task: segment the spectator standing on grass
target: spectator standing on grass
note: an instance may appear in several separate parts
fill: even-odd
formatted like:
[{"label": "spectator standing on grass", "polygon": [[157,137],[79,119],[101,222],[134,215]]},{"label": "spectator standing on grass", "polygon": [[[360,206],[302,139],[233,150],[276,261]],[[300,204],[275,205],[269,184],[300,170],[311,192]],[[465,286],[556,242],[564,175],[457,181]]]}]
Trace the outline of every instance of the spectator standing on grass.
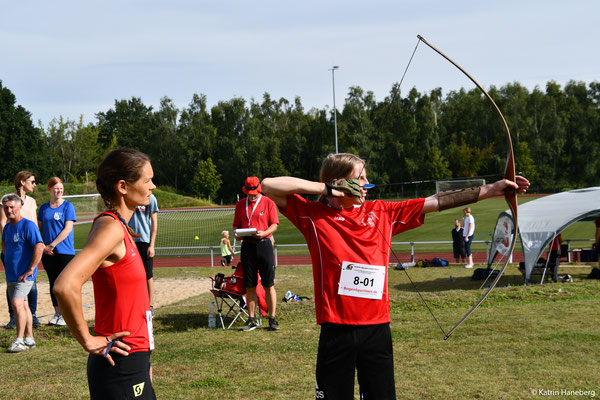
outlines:
[{"label": "spectator standing on grass", "polygon": [[473,258],[471,248],[475,230],[475,219],[471,214],[471,210],[468,206],[467,208],[463,209],[463,236],[465,244],[465,252],[467,256],[467,263],[464,268],[473,268]]},{"label": "spectator standing on grass", "polygon": [[256,287],[258,283],[258,274],[260,274],[262,285],[265,289],[269,318],[269,330],[276,330],[280,329],[276,319],[276,306],[277,300],[274,286],[275,270],[273,248],[271,236],[277,229],[279,222],[275,203],[269,198],[262,195],[260,182],[257,177],[248,177],[242,189],[247,196],[236,203],[233,225],[234,231],[239,228],[255,228],[256,232],[249,236],[236,236],[236,240],[242,239],[241,252],[241,261],[243,270],[247,304],[249,317],[242,330],[249,331],[256,329],[258,325],[255,315],[257,304]]},{"label": "spectator standing on grass", "polygon": [[43,204],[40,208],[38,215],[38,224],[41,230],[43,240],[45,245],[42,257],[42,263],[48,276],[51,299],[55,312],[52,318],[49,320],[48,325],[53,325],[64,326],[66,324],[60,312],[59,306],[53,291],[54,283],[62,271],[75,255],[73,226],[76,219],[75,209],[72,203],[62,198],[64,191],[64,186],[62,180],[57,177],[53,177],[48,182],[48,188],[51,197],[50,202]]},{"label": "spectator standing on grass", "polygon": [[456,263],[462,262],[465,262],[466,255],[465,250],[465,244],[463,232],[463,228],[462,228],[459,220],[455,219],[454,223],[454,227],[452,230],[453,248],[453,252]]},{"label": "spectator standing on grass", "polygon": [[[262,183],[264,193],[276,203],[280,210],[304,235],[311,255],[315,294],[315,306],[317,322],[321,327],[317,358],[315,396],[319,399],[354,399],[354,380],[357,372],[362,400],[396,399],[387,278],[391,237],[422,225],[427,213],[467,204],[504,193],[505,188],[514,188],[523,193],[530,184],[525,178],[517,177],[517,183],[503,180],[477,188],[441,193],[425,198],[397,202],[377,201],[365,201],[367,192],[363,186],[368,183],[364,161],[351,153],[329,154],[322,163],[319,182],[290,177],[265,178]],[[309,201],[300,195],[320,195],[319,201]]]},{"label": "spectator standing on grass", "polygon": [[554,237],[551,241],[549,245],[549,258],[550,262],[554,262],[556,258],[560,256],[561,246],[563,242],[562,235],[562,233],[560,233]]},{"label": "spectator standing on grass", "polygon": [[[27,193],[32,193],[36,186],[36,180],[35,176],[31,171],[23,170],[16,174],[14,181],[16,193],[21,199],[22,206],[21,211],[22,217],[31,221],[37,224],[37,205],[36,201],[33,197],[27,196]],[[37,285],[34,278],[32,287],[28,295],[28,303],[32,314],[33,322],[33,326],[36,327],[41,325],[36,315],[37,305]],[[7,328],[14,328],[15,324],[13,311],[11,305],[11,300],[8,295],[7,289],[7,301],[10,320],[4,327]],[[7,222],[7,218],[2,209],[0,207],[0,235],[4,227]]]},{"label": "spectator standing on grass", "polygon": [[150,197],[150,204],[136,207],[135,211],[129,223],[129,225],[136,234],[141,236],[133,238],[138,250],[144,264],[146,275],[150,304],[152,312],[154,312],[153,308],[154,292],[153,269],[153,261],[155,254],[155,245],[157,233],[158,219],[158,213],[159,209],[157,203],[156,197],[152,194]]},{"label": "spectator standing on grass", "polygon": [[221,261],[221,266],[226,266],[224,265],[230,266],[232,260],[235,253],[231,245],[229,238],[229,232],[225,229],[222,233],[222,237],[220,241],[220,245],[221,255],[223,259]]},{"label": "spectator standing on grass", "polygon": [[6,281],[15,321],[17,334],[16,339],[8,348],[8,353],[15,353],[36,347],[33,335],[33,321],[27,298],[37,274],[37,266],[40,261],[44,247],[38,226],[30,220],[22,217],[21,212],[22,207],[21,198],[15,194],[4,195],[1,201],[3,210],[7,220],[2,233],[2,250],[4,254],[4,262]]},{"label": "spectator standing on grass", "polygon": [[[154,347],[151,315],[146,276],[143,263],[132,236],[136,236],[127,225],[137,206],[149,204],[152,191],[155,187],[152,181],[153,171],[148,157],[139,151],[128,149],[115,149],[107,154],[98,167],[96,186],[107,208],[93,222],[85,247],[67,266],[56,281],[54,289],[62,314],[74,337],[88,353],[87,374],[91,399],[156,399],[151,377],[150,354]],[[95,336],[91,334],[83,315],[81,290],[83,285],[91,276],[93,282],[95,303]]]}]

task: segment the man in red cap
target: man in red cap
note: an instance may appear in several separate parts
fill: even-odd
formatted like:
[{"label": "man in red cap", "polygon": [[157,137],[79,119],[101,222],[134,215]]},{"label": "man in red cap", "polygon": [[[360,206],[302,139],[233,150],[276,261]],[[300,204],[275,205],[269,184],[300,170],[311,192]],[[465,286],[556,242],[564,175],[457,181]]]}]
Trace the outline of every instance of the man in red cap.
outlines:
[{"label": "man in red cap", "polygon": [[[277,229],[279,222],[275,203],[270,199],[262,195],[260,182],[257,177],[247,177],[243,190],[247,197],[238,201],[235,208],[233,227],[236,239],[242,240],[241,253],[241,260],[243,269],[249,318],[242,331],[250,331],[256,329],[258,325],[255,316],[257,301],[256,287],[258,283],[258,273],[260,273],[262,285],[265,289],[269,316],[269,330],[276,330],[280,329],[275,317],[276,305],[276,292],[274,286],[275,267],[272,240],[272,235]],[[247,229],[256,228],[255,232],[249,234],[237,232],[238,229]]]}]

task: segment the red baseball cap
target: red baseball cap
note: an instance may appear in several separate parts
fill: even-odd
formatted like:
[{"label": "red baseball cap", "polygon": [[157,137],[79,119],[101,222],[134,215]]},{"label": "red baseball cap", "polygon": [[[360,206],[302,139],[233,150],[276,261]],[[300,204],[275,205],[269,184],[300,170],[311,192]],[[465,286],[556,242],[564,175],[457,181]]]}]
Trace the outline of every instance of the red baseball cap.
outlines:
[{"label": "red baseball cap", "polygon": [[257,194],[261,193],[261,186],[258,177],[247,177],[245,181],[245,184],[242,190],[246,194]]}]

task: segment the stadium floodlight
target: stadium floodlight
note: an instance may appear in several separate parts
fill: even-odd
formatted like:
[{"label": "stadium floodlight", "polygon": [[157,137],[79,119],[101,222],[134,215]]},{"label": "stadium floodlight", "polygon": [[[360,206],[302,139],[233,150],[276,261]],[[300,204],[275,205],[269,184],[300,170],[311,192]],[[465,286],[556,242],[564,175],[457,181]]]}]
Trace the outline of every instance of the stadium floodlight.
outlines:
[{"label": "stadium floodlight", "polygon": [[335,83],[334,74],[335,70],[339,69],[339,66],[335,65],[331,67],[332,77],[333,96],[334,118],[334,122],[335,144],[335,151],[336,155],[338,152],[338,148],[337,129],[337,114],[335,98]]}]

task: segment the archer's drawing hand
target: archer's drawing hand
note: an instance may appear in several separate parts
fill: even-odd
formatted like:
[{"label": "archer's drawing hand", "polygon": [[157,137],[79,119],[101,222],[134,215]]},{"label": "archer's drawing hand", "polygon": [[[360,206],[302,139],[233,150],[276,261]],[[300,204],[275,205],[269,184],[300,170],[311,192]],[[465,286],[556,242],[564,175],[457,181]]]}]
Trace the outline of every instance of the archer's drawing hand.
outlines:
[{"label": "archer's drawing hand", "polygon": [[358,179],[339,179],[326,183],[327,187],[331,189],[331,192],[334,197],[344,197],[348,195],[359,197],[362,197],[361,188]]}]

